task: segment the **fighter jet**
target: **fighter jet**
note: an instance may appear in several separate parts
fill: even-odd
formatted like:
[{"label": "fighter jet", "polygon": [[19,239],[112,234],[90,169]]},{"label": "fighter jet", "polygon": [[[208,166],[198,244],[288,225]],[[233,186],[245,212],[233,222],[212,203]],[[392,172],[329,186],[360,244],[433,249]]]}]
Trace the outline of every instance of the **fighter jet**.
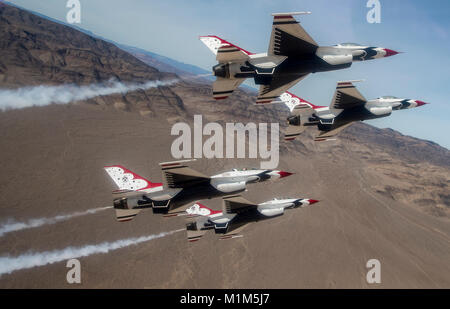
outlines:
[{"label": "fighter jet", "polygon": [[235,195],[223,199],[223,207],[222,211],[215,211],[202,204],[197,203],[186,209],[187,215],[197,217],[195,220],[191,221],[186,224],[187,236],[189,242],[193,242],[198,240],[209,230],[214,229],[215,233],[221,235],[218,239],[226,239],[242,237],[239,233],[250,223],[272,218],[283,215],[285,210],[288,209],[303,207],[317,203],[319,201],[313,199],[291,198],[275,199],[258,204],[250,202],[239,195]]},{"label": "fighter jet", "polygon": [[355,62],[388,57],[399,53],[395,51],[380,47],[373,47],[352,43],[345,43],[332,46],[320,46],[314,41],[293,16],[304,14],[310,14],[310,12],[292,12],[290,13],[274,13],[272,31],[269,46],[267,53],[252,53],[214,35],[200,36],[200,40],[216,55],[217,64],[212,69],[213,73],[217,78],[213,85],[213,97],[218,100],[227,98],[246,78],[254,78],[255,83],[260,86],[256,103],[267,103],[278,97],[284,92],[306,77],[310,73],[322,72],[349,68]]},{"label": "fighter jet", "polygon": [[168,216],[174,216],[184,213],[183,206],[198,200],[207,199],[238,193],[246,190],[248,184],[283,178],[293,174],[288,172],[275,170],[247,169],[236,169],[211,176],[205,175],[188,167],[185,163],[196,160],[184,160],[180,161],[160,163],[165,183],[153,183],[120,165],[107,166],[103,167],[120,190],[113,191],[113,203],[116,213],[117,220],[122,222],[132,220],[143,208],[152,208],[154,213],[162,213]]},{"label": "fighter jet", "polygon": [[343,81],[337,83],[337,87],[332,99],[330,106],[317,106],[287,91],[278,98],[287,105],[291,112],[291,116],[287,120],[289,125],[285,135],[285,140],[293,140],[304,131],[307,126],[316,126],[320,132],[315,138],[315,141],[323,141],[332,139],[336,135],[354,122],[385,117],[391,115],[392,111],[414,108],[428,104],[420,100],[404,99],[391,96],[385,96],[370,100],[366,100],[360,93],[353,84],[355,81]]}]

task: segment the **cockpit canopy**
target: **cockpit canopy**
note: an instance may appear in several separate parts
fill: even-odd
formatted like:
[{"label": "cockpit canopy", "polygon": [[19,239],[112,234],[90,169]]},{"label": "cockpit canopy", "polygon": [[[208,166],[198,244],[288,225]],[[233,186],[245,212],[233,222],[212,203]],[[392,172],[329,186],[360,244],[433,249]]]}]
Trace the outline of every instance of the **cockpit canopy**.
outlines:
[{"label": "cockpit canopy", "polygon": [[234,168],[234,169],[231,170],[234,171],[241,171],[254,170],[258,170],[255,168],[242,168],[238,169]]},{"label": "cockpit canopy", "polygon": [[398,99],[398,97],[392,96],[383,96],[378,99]]},{"label": "cockpit canopy", "polygon": [[346,42],[348,43],[341,43],[337,45],[341,46],[345,46],[347,47],[356,46],[361,46],[361,44],[354,43],[350,43]]}]

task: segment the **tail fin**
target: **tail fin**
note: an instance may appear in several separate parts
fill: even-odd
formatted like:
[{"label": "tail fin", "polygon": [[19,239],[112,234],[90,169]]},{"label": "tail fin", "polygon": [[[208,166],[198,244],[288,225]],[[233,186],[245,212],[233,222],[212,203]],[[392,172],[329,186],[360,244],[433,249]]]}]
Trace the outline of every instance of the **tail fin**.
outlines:
[{"label": "tail fin", "polygon": [[352,80],[350,81],[341,81],[337,83],[335,92],[331,103],[329,108],[340,109],[345,109],[361,106],[367,102],[365,98],[358,90],[353,83],[362,81],[364,80]]},{"label": "tail fin", "polygon": [[222,214],[222,212],[213,210],[200,203],[197,203],[193,205],[186,209],[186,213],[190,216],[199,216],[208,217],[212,215],[218,214]]},{"label": "tail fin", "polygon": [[199,38],[216,56],[218,53],[219,48],[224,47],[228,48],[229,49],[234,48],[242,52],[248,56],[254,54],[237,46],[217,36],[211,35],[207,35],[209,36],[200,36]]},{"label": "tail fin", "polygon": [[104,169],[115,183],[119,190],[128,190],[137,191],[151,189],[160,187],[162,190],[162,183],[153,183],[146,179],[120,165],[115,165],[111,166],[105,166]]},{"label": "tail fin", "polygon": [[140,209],[115,209],[116,213],[116,217],[117,221],[122,222],[124,222],[132,220],[140,211]]},{"label": "tail fin", "polygon": [[[285,133],[285,138],[283,138],[287,141],[290,141],[295,140],[296,137],[300,135],[304,132],[306,127],[302,125],[300,125],[298,126],[289,124],[289,125]],[[294,116],[297,117],[301,117],[299,116]]]},{"label": "tail fin", "polygon": [[233,93],[233,91],[246,79],[230,79],[219,77],[218,76],[216,80],[213,84],[213,97],[217,100],[225,99]]}]

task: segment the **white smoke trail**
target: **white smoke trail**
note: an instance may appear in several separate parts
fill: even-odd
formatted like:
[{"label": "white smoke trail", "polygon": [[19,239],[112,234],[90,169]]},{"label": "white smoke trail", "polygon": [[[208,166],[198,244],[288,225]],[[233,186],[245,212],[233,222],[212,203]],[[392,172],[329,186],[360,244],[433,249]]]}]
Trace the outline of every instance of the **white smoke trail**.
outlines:
[{"label": "white smoke trail", "polygon": [[137,84],[127,84],[117,81],[111,80],[105,83],[80,86],[72,84],[68,84],[55,86],[45,86],[27,87],[16,89],[0,89],[0,110],[13,109],[17,109],[35,106],[44,106],[52,103],[61,104],[66,104],[71,102],[89,99],[98,96],[115,94],[116,93],[125,93],[141,89],[145,90],[151,88],[155,88],[161,86],[167,86],[178,82],[178,79],[163,81],[149,81],[145,83]]},{"label": "white smoke trail", "polygon": [[48,218],[41,218],[31,219],[25,222],[20,222],[10,221],[1,225],[0,226],[0,237],[7,233],[21,230],[26,229],[39,227],[44,225],[53,224],[73,218],[87,215],[96,213],[100,211],[112,208],[112,206],[108,206],[106,207],[96,208],[83,211],[66,214]]},{"label": "white smoke trail", "polygon": [[71,259],[89,256],[94,254],[105,253],[122,248],[160,238],[185,230],[184,228],[177,230],[146,236],[125,239],[112,242],[105,242],[95,245],[89,245],[81,247],[70,247],[60,250],[49,251],[36,253],[29,253],[14,257],[4,256],[0,258],[0,276],[4,274],[11,273],[18,270],[31,268],[55,263]]}]

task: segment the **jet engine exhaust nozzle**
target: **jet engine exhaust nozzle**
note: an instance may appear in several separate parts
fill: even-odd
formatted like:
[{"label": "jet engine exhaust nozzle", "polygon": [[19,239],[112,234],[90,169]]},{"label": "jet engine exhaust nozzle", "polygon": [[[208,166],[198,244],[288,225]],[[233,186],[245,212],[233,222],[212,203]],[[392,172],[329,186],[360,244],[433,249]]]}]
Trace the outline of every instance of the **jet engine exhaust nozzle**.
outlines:
[{"label": "jet engine exhaust nozzle", "polygon": [[229,77],[229,67],[226,65],[228,64],[218,64],[214,66],[213,65],[213,70],[214,76],[219,77],[225,78]]},{"label": "jet engine exhaust nozzle", "polygon": [[299,126],[301,125],[301,121],[300,116],[291,116],[287,118],[288,124],[294,126]]}]

